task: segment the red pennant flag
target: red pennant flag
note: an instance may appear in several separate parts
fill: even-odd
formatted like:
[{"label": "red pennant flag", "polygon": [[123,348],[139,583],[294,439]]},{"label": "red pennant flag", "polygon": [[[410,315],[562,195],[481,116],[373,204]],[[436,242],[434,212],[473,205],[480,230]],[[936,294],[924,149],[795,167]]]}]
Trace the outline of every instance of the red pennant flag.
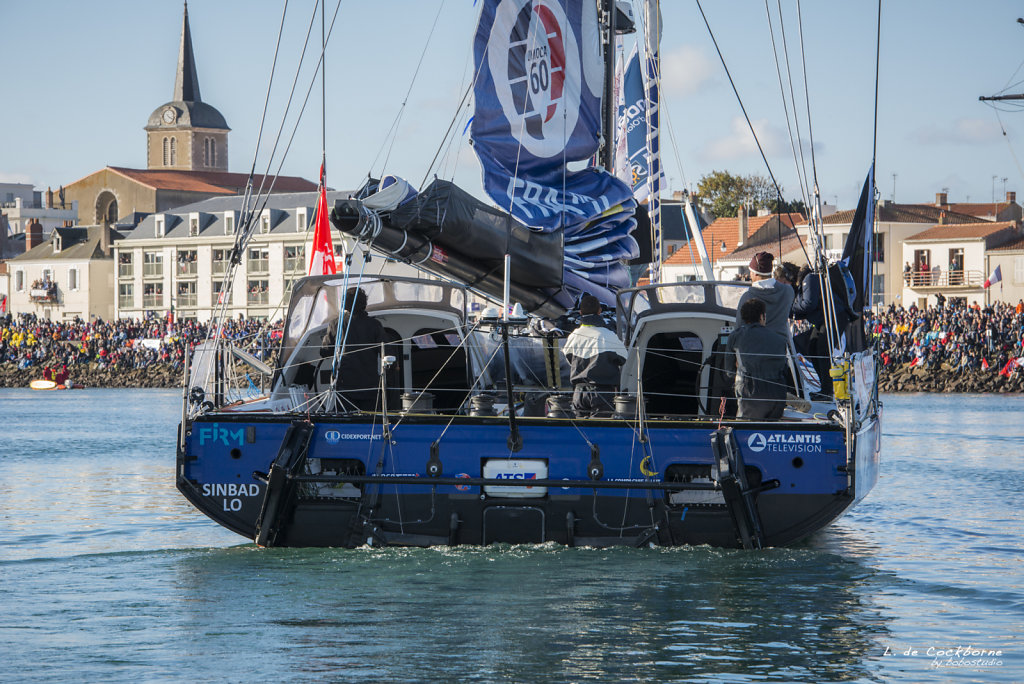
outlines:
[{"label": "red pennant flag", "polygon": [[7,306],[7,297],[5,294],[0,301],[0,314],[6,314]]},{"label": "red pennant flag", "polygon": [[330,275],[337,273],[334,251],[328,219],[328,213],[326,195],[325,172],[323,164],[321,168],[319,196],[316,211],[315,227],[312,251],[308,275]]},{"label": "red pennant flag", "polygon": [[989,364],[985,358],[984,357],[982,358],[981,369],[987,371],[989,368]]},{"label": "red pennant flag", "polygon": [[910,367],[914,367],[919,364],[920,360],[921,362],[921,357],[915,357],[910,364]]},{"label": "red pennant flag", "polygon": [[1010,378],[1012,371],[1015,367],[1016,363],[1015,359],[1011,359],[1003,368],[998,374]]}]

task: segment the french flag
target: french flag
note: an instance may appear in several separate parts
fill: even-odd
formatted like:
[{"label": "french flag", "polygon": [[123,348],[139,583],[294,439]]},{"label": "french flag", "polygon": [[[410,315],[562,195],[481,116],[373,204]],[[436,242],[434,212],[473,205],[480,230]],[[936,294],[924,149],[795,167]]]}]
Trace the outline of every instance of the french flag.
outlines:
[{"label": "french flag", "polygon": [[985,282],[983,287],[988,288],[993,285],[1001,281],[1002,278],[1001,273],[1001,265],[997,265],[993,272],[991,273],[989,277]]}]

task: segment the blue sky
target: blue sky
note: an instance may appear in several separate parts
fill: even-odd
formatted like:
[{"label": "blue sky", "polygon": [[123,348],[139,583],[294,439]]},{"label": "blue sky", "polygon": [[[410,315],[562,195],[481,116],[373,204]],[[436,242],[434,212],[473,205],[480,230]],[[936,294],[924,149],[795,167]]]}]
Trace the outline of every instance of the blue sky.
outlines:
[{"label": "blue sky", "polygon": [[[145,167],[145,123],[150,113],[171,97],[180,32],[182,3],[126,0],[20,2],[0,0],[5,87],[0,114],[0,179],[57,188],[107,165]],[[1003,136],[994,111],[977,100],[1024,78],[1017,70],[1024,59],[1024,7],[1008,1],[884,0],[878,134],[878,184],[882,198],[906,202],[932,202],[936,192],[947,188],[951,201],[986,202],[1008,190],[1024,192],[1024,110],[1001,113],[1007,136]],[[457,109],[469,75],[476,11],[471,0],[344,0],[327,55],[327,153],[330,186],[340,189],[355,188],[368,173],[392,172],[420,184]],[[803,26],[818,179],[823,199],[849,209],[855,202],[871,157],[876,3],[817,0],[803,3]],[[664,162],[671,190],[693,185],[707,172],[765,173],[694,1],[662,0],[666,35],[662,41],[664,106],[674,135],[664,132]],[[251,166],[283,3],[258,0],[191,0],[189,13],[203,99],[221,110],[231,127],[230,169],[244,173]],[[705,11],[787,197],[799,197],[763,0],[705,0]],[[291,0],[264,143],[277,128],[304,38],[312,2]],[[315,180],[321,153],[319,84],[281,171]],[[443,152],[438,172],[479,193],[479,167],[465,137]],[[797,60],[795,1],[782,2],[791,59]],[[395,136],[387,135],[409,93]],[[300,77],[300,101],[309,82],[308,71]],[[266,169],[265,153],[256,166]]]}]

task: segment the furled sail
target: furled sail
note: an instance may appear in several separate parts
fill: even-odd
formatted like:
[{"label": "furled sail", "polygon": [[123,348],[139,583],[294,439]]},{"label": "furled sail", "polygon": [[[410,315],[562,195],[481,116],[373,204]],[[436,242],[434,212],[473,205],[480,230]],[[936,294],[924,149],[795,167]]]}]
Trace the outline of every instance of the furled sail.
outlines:
[{"label": "furled sail", "polygon": [[524,224],[540,232],[561,232],[564,237],[564,276],[560,301],[586,290],[614,306],[613,291],[628,285],[628,273],[621,260],[637,257],[638,247],[632,235],[636,203],[628,186],[606,171],[592,166],[569,172],[566,164],[588,160],[598,150],[603,73],[596,3],[576,0],[484,0],[474,48],[478,75],[474,85],[475,111],[472,126],[473,145],[482,165],[485,190],[494,202]]}]

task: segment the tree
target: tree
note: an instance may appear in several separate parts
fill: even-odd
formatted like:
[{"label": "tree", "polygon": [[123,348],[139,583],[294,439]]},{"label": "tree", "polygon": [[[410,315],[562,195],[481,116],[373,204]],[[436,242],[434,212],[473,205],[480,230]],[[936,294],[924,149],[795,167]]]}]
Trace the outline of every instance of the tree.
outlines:
[{"label": "tree", "polygon": [[745,176],[736,176],[726,171],[714,171],[701,177],[697,186],[697,194],[716,218],[735,216],[740,206],[746,203],[752,212],[764,208],[770,208],[775,202],[777,195],[775,188],[769,179],[756,174]]}]

